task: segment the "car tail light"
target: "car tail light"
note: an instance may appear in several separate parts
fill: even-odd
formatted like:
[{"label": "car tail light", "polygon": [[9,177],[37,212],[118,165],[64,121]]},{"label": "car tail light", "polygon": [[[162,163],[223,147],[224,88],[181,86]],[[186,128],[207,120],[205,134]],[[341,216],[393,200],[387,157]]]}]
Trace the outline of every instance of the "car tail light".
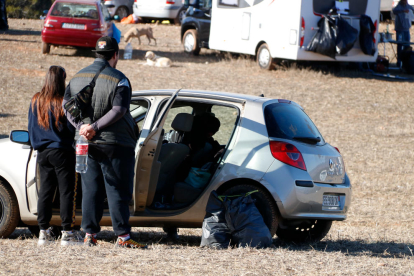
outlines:
[{"label": "car tail light", "polygon": [[289,104],[291,103],[291,101],[283,99],[278,99],[279,104],[280,103],[284,103]]},{"label": "car tail light", "polygon": [[175,4],[175,0],[167,0],[166,3],[167,4]]},{"label": "car tail light", "polygon": [[282,162],[292,166],[307,171],[306,166],[303,157],[301,153],[294,145],[284,142],[274,141],[270,141],[270,147],[273,157]]},{"label": "car tail light", "polygon": [[301,25],[300,40],[300,47],[302,47],[304,43],[305,33],[305,21],[303,17],[302,16]]},{"label": "car tail light", "polygon": [[374,24],[373,39],[374,44],[376,44],[375,33],[376,35],[378,24],[377,19]]},{"label": "car tail light", "polygon": [[339,152],[340,154],[340,151],[337,147],[333,147]]}]

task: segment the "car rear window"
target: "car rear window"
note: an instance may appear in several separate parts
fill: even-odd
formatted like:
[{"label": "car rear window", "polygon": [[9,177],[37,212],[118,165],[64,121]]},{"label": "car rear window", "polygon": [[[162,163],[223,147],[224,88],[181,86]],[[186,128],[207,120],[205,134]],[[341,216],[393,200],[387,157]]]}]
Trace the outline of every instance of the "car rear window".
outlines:
[{"label": "car rear window", "polygon": [[305,112],[297,106],[286,103],[275,103],[266,106],[264,112],[266,125],[269,137],[296,140],[304,142],[308,142],[312,144],[316,144],[316,140],[311,140],[320,137],[320,141],[318,144],[324,143],[322,136],[314,124]]},{"label": "car rear window", "polygon": [[90,19],[98,19],[99,15],[97,9],[95,5],[85,4],[68,3],[62,2],[58,2],[54,7],[51,13],[52,16],[63,17],[72,17]]}]

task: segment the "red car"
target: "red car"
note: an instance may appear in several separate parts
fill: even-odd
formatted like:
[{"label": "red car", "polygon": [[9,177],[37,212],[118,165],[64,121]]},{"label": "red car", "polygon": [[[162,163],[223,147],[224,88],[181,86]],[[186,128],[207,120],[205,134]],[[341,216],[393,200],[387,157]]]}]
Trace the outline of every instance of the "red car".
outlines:
[{"label": "red car", "polygon": [[42,53],[47,54],[50,52],[50,46],[53,45],[57,46],[62,45],[68,46],[94,48],[98,39],[103,36],[112,36],[113,28],[112,18],[109,13],[105,5],[101,4],[101,0],[56,0],[51,7],[46,17],[42,31]]}]

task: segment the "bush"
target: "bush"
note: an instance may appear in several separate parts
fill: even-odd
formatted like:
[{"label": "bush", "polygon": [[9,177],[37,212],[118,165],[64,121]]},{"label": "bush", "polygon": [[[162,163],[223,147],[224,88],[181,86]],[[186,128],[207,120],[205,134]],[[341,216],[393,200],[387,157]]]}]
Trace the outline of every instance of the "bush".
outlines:
[{"label": "bush", "polygon": [[6,4],[7,14],[9,18],[24,18],[37,19],[43,14],[43,10],[49,9],[54,0],[6,0]]}]

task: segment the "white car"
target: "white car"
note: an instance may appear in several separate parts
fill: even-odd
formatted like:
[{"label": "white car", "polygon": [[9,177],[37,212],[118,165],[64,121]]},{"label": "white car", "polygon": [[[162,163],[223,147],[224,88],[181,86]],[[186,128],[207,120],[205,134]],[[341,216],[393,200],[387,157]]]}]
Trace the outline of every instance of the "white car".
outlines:
[{"label": "white car", "polygon": [[[213,190],[224,195],[238,195],[257,190],[252,196],[272,235],[288,241],[318,241],[327,234],[333,221],[346,219],[351,200],[351,186],[340,151],[327,143],[311,120],[297,103],[287,100],[218,92],[194,91],[152,90],[133,92],[130,111],[141,131],[136,150],[134,191],[130,207],[131,214],[130,221],[131,226],[172,228],[176,227],[199,228],[202,224],[208,199]],[[37,201],[40,182],[36,167],[37,152],[31,148],[27,131],[11,131],[10,139],[0,139],[0,237],[8,237],[18,224],[27,225],[32,230],[37,228]],[[205,124],[200,125],[199,116],[215,116],[221,123],[220,130],[213,136],[221,150],[216,153],[210,143],[206,143],[196,152],[191,152],[186,140],[195,128],[205,128]],[[204,184],[196,187],[186,179],[182,180],[177,173],[185,160],[194,168],[209,156],[214,156],[209,170],[210,176]],[[51,225],[60,225],[59,206],[59,197],[55,197]],[[82,212],[81,207],[81,186],[79,181],[76,211],[76,225],[80,225]],[[107,206],[101,222],[101,226],[111,226],[111,220]],[[167,204],[163,199],[170,199]]]}]

